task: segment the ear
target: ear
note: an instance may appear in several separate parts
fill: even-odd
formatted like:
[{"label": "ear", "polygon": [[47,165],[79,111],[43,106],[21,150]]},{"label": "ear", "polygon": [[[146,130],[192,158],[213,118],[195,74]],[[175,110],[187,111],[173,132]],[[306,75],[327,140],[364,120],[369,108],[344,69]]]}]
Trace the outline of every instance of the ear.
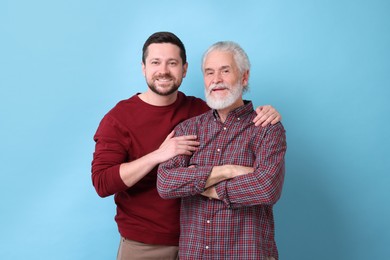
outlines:
[{"label": "ear", "polygon": [[188,68],[188,63],[185,63],[183,66],[183,78],[185,78]]},{"label": "ear", "polygon": [[249,70],[248,70],[244,72],[242,76],[242,84],[243,86],[247,86],[249,81],[249,74],[250,74]]},{"label": "ear", "polygon": [[146,71],[145,65],[142,61],[141,63],[143,76],[147,76],[146,75],[145,69]]}]

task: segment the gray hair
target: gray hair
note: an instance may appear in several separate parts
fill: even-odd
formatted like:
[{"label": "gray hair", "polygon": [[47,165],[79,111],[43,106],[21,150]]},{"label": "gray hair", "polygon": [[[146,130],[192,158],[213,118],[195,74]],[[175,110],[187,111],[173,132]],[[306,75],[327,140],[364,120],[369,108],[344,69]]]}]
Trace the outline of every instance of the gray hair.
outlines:
[{"label": "gray hair", "polygon": [[[242,76],[245,72],[250,70],[250,62],[248,57],[246,53],[239,44],[236,43],[232,41],[219,41],[212,45],[207,49],[203,55],[202,62],[202,73],[204,73],[204,69],[205,61],[209,53],[213,51],[221,51],[233,53],[232,54],[241,75]],[[244,86],[244,91],[246,91],[248,86]]]}]

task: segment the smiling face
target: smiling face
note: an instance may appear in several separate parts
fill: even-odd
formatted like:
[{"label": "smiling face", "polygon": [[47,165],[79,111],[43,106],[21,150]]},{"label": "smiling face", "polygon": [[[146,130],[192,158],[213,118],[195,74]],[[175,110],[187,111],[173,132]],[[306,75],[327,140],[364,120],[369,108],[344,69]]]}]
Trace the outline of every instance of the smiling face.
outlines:
[{"label": "smiling face", "polygon": [[205,88],[205,94],[207,103],[211,108],[219,110],[226,109],[230,111],[242,105],[243,105],[242,95],[243,91],[243,86],[247,85],[248,77],[248,72],[245,72],[242,76],[231,52],[214,50],[206,55],[203,68]]},{"label": "smiling face", "polygon": [[142,68],[147,84],[152,91],[158,95],[167,96],[176,92],[180,86],[183,78],[185,77],[187,70],[188,64],[183,64],[180,54],[180,50],[178,46],[170,43],[155,43],[148,46],[148,53],[144,63],[142,64]]}]

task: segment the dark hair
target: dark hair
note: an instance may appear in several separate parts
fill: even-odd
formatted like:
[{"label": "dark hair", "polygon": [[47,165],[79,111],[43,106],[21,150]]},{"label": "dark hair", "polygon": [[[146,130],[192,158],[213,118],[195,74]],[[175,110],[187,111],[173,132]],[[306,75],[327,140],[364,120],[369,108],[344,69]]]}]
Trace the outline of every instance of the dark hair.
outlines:
[{"label": "dark hair", "polygon": [[187,61],[186,56],[186,51],[184,45],[180,39],[174,34],[170,32],[157,32],[153,34],[145,41],[142,51],[143,51],[142,56],[142,62],[145,63],[145,60],[148,54],[148,48],[150,44],[157,43],[170,43],[175,45],[179,47],[180,49],[180,55],[183,63],[184,65]]}]

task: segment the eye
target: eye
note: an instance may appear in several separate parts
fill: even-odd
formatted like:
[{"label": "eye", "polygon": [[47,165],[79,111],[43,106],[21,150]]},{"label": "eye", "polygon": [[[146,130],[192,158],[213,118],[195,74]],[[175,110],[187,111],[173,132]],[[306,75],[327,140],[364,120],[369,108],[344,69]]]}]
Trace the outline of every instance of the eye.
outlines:
[{"label": "eye", "polygon": [[176,66],[177,64],[177,62],[173,61],[169,62],[169,65],[172,66]]}]

